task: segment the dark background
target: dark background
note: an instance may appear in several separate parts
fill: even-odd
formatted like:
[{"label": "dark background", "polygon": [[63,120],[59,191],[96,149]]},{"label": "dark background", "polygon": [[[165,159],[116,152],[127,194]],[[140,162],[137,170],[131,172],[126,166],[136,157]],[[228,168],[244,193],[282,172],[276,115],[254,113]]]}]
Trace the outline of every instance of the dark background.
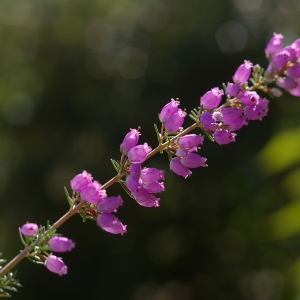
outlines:
[{"label": "dark background", "polygon": [[[0,205],[0,248],[5,259],[12,259],[22,248],[17,228],[27,221],[45,225],[48,219],[52,224],[69,209],[62,187],[69,187],[70,179],[85,169],[103,184],[115,174],[109,158],[119,159],[119,145],[130,128],[142,127],[141,141],[156,146],[153,123],[158,124],[157,114],[172,96],[180,98],[181,106],[189,111],[198,106],[200,96],[212,88],[230,81],[237,67],[246,59],[265,67],[264,47],[274,32],[283,33],[286,45],[300,36],[300,1],[251,0],[209,0],[147,0],[110,1],[106,0],[0,0]],[[300,100],[285,93],[282,98],[272,100],[268,116],[262,121],[253,122],[238,132],[236,143],[221,146],[206,140],[200,154],[208,158],[208,168],[195,169],[191,178],[184,179],[167,170],[160,208],[141,208],[116,185],[108,189],[108,195],[121,194],[126,202],[117,215],[129,228],[125,236],[109,235],[90,221],[83,224],[78,214],[62,226],[58,231],[76,241],[76,249],[62,255],[69,268],[68,276],[60,277],[44,268],[24,260],[16,267],[22,287],[13,299],[40,299],[209,300],[253,299],[257,300],[300,299],[300,118]],[[168,170],[167,155],[156,155],[144,165]],[[193,122],[187,118],[184,125],[189,126]]]}]

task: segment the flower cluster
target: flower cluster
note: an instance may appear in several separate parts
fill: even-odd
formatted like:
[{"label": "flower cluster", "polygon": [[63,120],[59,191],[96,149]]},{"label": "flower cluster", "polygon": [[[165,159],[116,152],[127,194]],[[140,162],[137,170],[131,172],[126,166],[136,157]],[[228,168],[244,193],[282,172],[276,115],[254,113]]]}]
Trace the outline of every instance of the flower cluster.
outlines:
[{"label": "flower cluster", "polygon": [[126,231],[126,225],[123,225],[117,217],[111,213],[114,212],[123,204],[123,199],[119,196],[107,197],[106,192],[98,181],[93,180],[92,176],[88,172],[84,171],[76,176],[71,180],[71,185],[72,189],[75,193],[79,193],[81,200],[86,201],[91,204],[89,208],[90,210],[90,214],[97,219],[97,223],[103,230],[113,234],[124,234]]},{"label": "flower cluster", "polygon": [[47,243],[47,238],[44,241],[42,232],[43,231],[39,232],[39,228],[37,224],[33,223],[26,223],[20,228],[20,232],[23,234],[26,239],[27,236],[27,243],[35,241],[36,245],[33,256],[39,261],[41,258],[44,262],[44,264],[48,270],[59,275],[66,275],[68,271],[68,268],[61,258],[47,252],[49,249],[53,252],[61,252],[59,253],[70,251],[75,247],[75,243],[70,239],[65,237],[59,236],[52,236]]},{"label": "flower cluster", "polygon": [[176,144],[178,147],[175,153],[175,157],[171,159],[170,164],[170,169],[175,173],[186,178],[193,173],[189,168],[203,167],[207,165],[205,163],[207,159],[195,153],[193,153],[198,151],[198,146],[204,142],[204,138],[201,134],[199,135],[194,134],[190,134],[179,138]]},{"label": "flower cluster", "polygon": [[260,97],[256,91],[253,91],[253,87],[248,87],[248,80],[251,74],[252,64],[251,62],[245,60],[244,63],[240,65],[233,76],[233,83],[228,83],[225,91],[227,96],[226,103],[218,107],[225,92],[216,87],[212,89],[203,95],[200,100],[202,111],[199,118],[205,130],[213,133],[212,135],[215,141],[220,144],[227,144],[235,141],[236,131],[248,124],[248,120],[261,120],[267,114],[269,101],[265,98]]},{"label": "flower cluster", "polygon": [[293,95],[296,96],[300,96],[300,39],[295,40],[293,43],[282,48],[283,44],[283,35],[275,33],[270,40],[265,50],[266,55],[269,60],[269,65],[265,73],[267,79],[271,81],[275,79],[278,87],[283,88]]}]

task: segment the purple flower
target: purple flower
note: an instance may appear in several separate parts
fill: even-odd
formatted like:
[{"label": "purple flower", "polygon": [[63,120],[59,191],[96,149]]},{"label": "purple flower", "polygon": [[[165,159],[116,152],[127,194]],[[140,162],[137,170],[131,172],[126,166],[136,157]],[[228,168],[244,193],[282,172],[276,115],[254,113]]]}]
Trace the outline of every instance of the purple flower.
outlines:
[{"label": "purple flower", "polygon": [[34,223],[27,223],[23,225],[20,230],[21,230],[21,233],[26,236],[31,236],[35,235],[38,231],[38,225]]},{"label": "purple flower", "polygon": [[62,260],[62,259],[54,255],[49,255],[45,262],[45,266],[46,266],[48,270],[61,276],[67,274],[68,269],[67,267]]},{"label": "purple flower", "polygon": [[203,143],[204,139],[204,138],[200,133],[199,135],[195,134],[189,134],[179,138],[178,143],[179,147],[181,148],[185,148],[190,149],[199,145]]},{"label": "purple flower", "polygon": [[124,235],[122,234],[126,233],[126,225],[123,225],[119,219],[113,215],[109,213],[100,213],[97,218],[97,224],[105,231],[114,234],[119,234]]},{"label": "purple flower", "polygon": [[218,129],[220,130],[216,130],[213,136],[216,142],[220,144],[228,144],[235,141],[236,134],[231,132],[228,130],[222,129]]},{"label": "purple flower", "polygon": [[249,106],[253,106],[258,104],[259,102],[259,95],[254,91],[246,91],[240,98],[241,101],[244,105]]},{"label": "purple flower", "polygon": [[195,153],[188,153],[188,155],[182,158],[181,159],[181,164],[186,167],[191,168],[196,168],[202,166],[202,167],[206,166],[205,163],[207,159],[205,157],[201,157],[201,156]]},{"label": "purple flower", "polygon": [[147,155],[151,150],[147,143],[142,144],[144,145],[139,145],[134,147],[129,150],[128,155],[128,160],[133,164],[139,164],[143,163],[146,159]]},{"label": "purple flower", "polygon": [[130,167],[130,175],[136,176],[140,176],[141,172],[141,164],[131,164]]},{"label": "purple flower", "polygon": [[244,90],[240,85],[232,83],[228,83],[226,89],[226,94],[230,95],[232,97],[240,97],[244,92]]},{"label": "purple flower", "polygon": [[128,189],[132,192],[137,190],[139,186],[140,187],[142,185],[142,181],[139,176],[136,176],[129,174],[126,179],[126,185]]},{"label": "purple flower", "polygon": [[299,78],[300,76],[300,65],[294,65],[290,67],[289,67],[286,72],[287,76],[295,78]]},{"label": "purple flower", "polygon": [[265,98],[260,98],[259,100],[259,104],[255,106],[251,107],[245,107],[244,112],[245,117],[250,120],[262,120],[263,117],[267,115],[268,109],[268,105],[269,101]]},{"label": "purple flower", "polygon": [[236,71],[233,77],[233,81],[237,84],[244,84],[249,78],[251,73],[251,69],[253,65],[250,61],[244,60],[244,64],[240,65]]},{"label": "purple flower", "polygon": [[148,191],[143,187],[139,187],[136,191],[132,192],[132,194],[137,202],[142,206],[149,207],[158,207],[159,205],[159,198],[157,198]]},{"label": "purple flower", "polygon": [[109,213],[117,210],[123,203],[121,196],[113,196],[105,198],[104,199],[97,203],[97,208],[99,212]]},{"label": "purple flower", "polygon": [[126,135],[121,145],[120,146],[120,150],[122,154],[127,155],[129,150],[135,146],[137,145],[139,139],[139,135],[140,135],[139,131],[135,129],[130,129],[130,132],[127,134]]},{"label": "purple flower", "polygon": [[175,100],[172,97],[171,102],[170,102],[163,107],[160,114],[159,113],[159,118],[162,123],[163,123],[174,114],[178,112],[178,106],[180,103],[179,101]]},{"label": "purple flower", "polygon": [[300,79],[298,78],[299,79],[295,79],[295,81],[297,84],[295,88],[291,89],[288,90],[289,93],[295,96],[300,96]]},{"label": "purple flower", "polygon": [[156,168],[145,168],[143,169],[142,169],[140,177],[142,179],[143,183],[148,183],[161,180],[164,180],[164,175],[165,171],[164,170],[160,170]]},{"label": "purple flower", "polygon": [[277,86],[281,87],[282,88],[289,90],[294,89],[296,88],[298,84],[297,83],[294,79],[287,77],[279,77],[276,81]]},{"label": "purple flower", "polygon": [[65,252],[70,251],[75,247],[75,243],[70,239],[66,238],[67,237],[53,236],[49,241],[49,245],[51,250],[55,252]]},{"label": "purple flower", "polygon": [[270,59],[281,50],[282,46],[283,35],[275,33],[274,33],[272,38],[270,40],[265,50],[266,57]]},{"label": "purple flower", "polygon": [[231,131],[235,131],[239,129],[245,125],[247,125],[246,119],[242,114],[243,111],[239,108],[231,107],[227,107],[229,108],[224,108],[220,111],[222,114],[223,118],[222,122],[224,127],[226,126],[226,129],[228,129]]},{"label": "purple flower", "polygon": [[211,131],[215,131],[218,125],[213,117],[212,113],[209,112],[205,112],[201,114],[199,118],[201,122],[204,127],[205,128]]},{"label": "purple flower", "polygon": [[290,61],[291,55],[288,50],[282,50],[273,57],[272,62],[276,68],[281,68],[283,67]]},{"label": "purple flower", "polygon": [[184,176],[182,177],[186,178],[193,173],[189,170],[189,168],[185,166],[181,163],[181,159],[178,157],[174,157],[170,162],[170,169],[175,173],[180,176]]},{"label": "purple flower", "polygon": [[83,172],[77,175],[71,180],[71,184],[72,190],[76,192],[80,192],[86,187],[88,183],[92,182],[92,176],[88,172],[84,171]]},{"label": "purple flower", "polygon": [[[162,182],[156,181],[151,182],[147,183],[143,182],[143,187],[150,193],[154,193],[154,194],[163,192],[164,191],[165,191],[164,183]],[[139,190],[139,189],[140,188],[136,189]]]},{"label": "purple flower", "polygon": [[174,114],[167,119],[165,123],[165,129],[170,132],[176,132],[180,128],[184,121],[184,117],[186,116],[186,112],[185,112],[180,109],[179,109],[177,113]]},{"label": "purple flower", "polygon": [[87,201],[93,204],[97,204],[100,201],[106,197],[106,191],[101,189],[101,184],[99,183],[100,182],[94,181],[90,183],[81,191],[80,195],[82,200]]},{"label": "purple flower", "polygon": [[204,109],[211,109],[216,108],[220,104],[222,97],[224,94],[223,90],[221,90],[217,87],[214,88],[207,92],[201,97],[200,101],[200,105],[202,105]]}]

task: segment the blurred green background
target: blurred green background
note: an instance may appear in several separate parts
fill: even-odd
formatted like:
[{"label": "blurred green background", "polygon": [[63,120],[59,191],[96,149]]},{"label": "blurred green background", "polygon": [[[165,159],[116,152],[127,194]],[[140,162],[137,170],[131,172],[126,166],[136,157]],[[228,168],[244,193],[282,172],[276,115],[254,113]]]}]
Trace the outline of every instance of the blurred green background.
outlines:
[{"label": "blurred green background", "polygon": [[[142,127],[141,142],[148,142],[153,148],[156,144],[153,122],[158,123],[157,114],[172,96],[180,98],[181,106],[189,111],[198,106],[200,96],[210,89],[230,80],[237,67],[246,59],[265,67],[264,48],[274,31],[283,33],[286,45],[300,36],[300,2],[289,0],[221,0],[125,0],[121,1],[95,0],[0,0],[0,7],[0,200],[0,249],[7,260],[13,258],[21,248],[17,228],[27,221],[43,224],[55,221],[69,209],[62,188],[78,173],[85,169],[103,184],[115,174],[109,159],[119,159],[119,145],[130,128]],[[18,277],[24,286],[13,299],[194,300],[228,300],[251,299],[257,300],[300,299],[300,100],[285,94],[282,98],[272,100],[268,117],[261,121],[253,122],[238,132],[237,143],[222,146],[206,141],[200,153],[208,159],[208,168],[195,169],[191,178],[183,179],[170,172],[166,174],[166,192],[161,195],[161,205],[158,209],[140,207],[116,185],[107,190],[109,195],[122,194],[126,204],[116,214],[129,228],[125,236],[115,236],[104,232],[91,221],[84,223],[77,215],[58,230],[75,241],[76,249],[61,256],[69,267],[69,275],[60,277],[24,259],[18,266]],[[168,169],[167,155],[152,157],[145,165]],[[193,123],[187,119],[185,125]]]}]

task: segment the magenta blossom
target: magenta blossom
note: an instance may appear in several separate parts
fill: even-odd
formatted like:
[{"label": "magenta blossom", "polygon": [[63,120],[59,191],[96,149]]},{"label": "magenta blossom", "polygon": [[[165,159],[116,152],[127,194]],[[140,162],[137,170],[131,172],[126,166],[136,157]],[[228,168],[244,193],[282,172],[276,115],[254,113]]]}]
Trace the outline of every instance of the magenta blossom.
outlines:
[{"label": "magenta blossom", "polygon": [[236,71],[233,77],[233,81],[237,84],[243,84],[247,82],[251,74],[251,69],[253,65],[250,61],[245,60],[244,63],[245,64],[240,65]]},{"label": "magenta blossom", "polygon": [[221,90],[217,87],[214,88],[207,92],[201,97],[200,101],[200,105],[202,105],[204,109],[212,109],[218,107],[224,94],[223,90]]},{"label": "magenta blossom", "polygon": [[186,178],[193,173],[189,170],[189,168],[185,166],[181,163],[181,159],[178,157],[174,157],[170,162],[170,169],[175,173],[180,176],[184,176],[182,177]]},{"label": "magenta blossom", "polygon": [[92,176],[87,171],[83,171],[83,172],[77,175],[71,180],[71,184],[72,190],[76,192],[80,192],[86,187],[88,183],[92,182]]},{"label": "magenta blossom", "polygon": [[121,145],[120,146],[120,150],[122,154],[127,155],[129,150],[135,146],[137,145],[139,138],[140,134],[138,130],[134,129],[130,129],[130,131],[125,137]]},{"label": "magenta blossom", "polygon": [[124,235],[122,234],[126,233],[126,225],[123,225],[119,219],[113,215],[109,213],[100,213],[97,218],[97,224],[105,231],[114,234],[119,234]]},{"label": "magenta blossom", "polygon": [[151,151],[151,147],[149,147],[147,143],[142,144],[144,145],[139,145],[134,147],[129,150],[128,155],[128,160],[133,164],[139,164],[143,163],[146,159],[147,158],[147,154]]},{"label": "magenta blossom", "polygon": [[70,239],[66,238],[67,237],[53,236],[49,241],[49,245],[51,250],[55,252],[65,252],[70,251],[75,247],[75,243]]},{"label": "magenta blossom", "polygon": [[35,235],[38,231],[38,225],[34,223],[27,223],[23,225],[20,230],[21,230],[21,233],[26,236],[31,236]]},{"label": "magenta blossom", "polygon": [[162,123],[163,123],[174,114],[178,112],[178,106],[180,103],[179,101],[175,100],[172,97],[171,102],[170,102],[163,107],[159,115],[159,118]]},{"label": "magenta blossom", "polygon": [[63,263],[62,259],[54,255],[49,255],[45,262],[45,266],[46,266],[48,270],[61,276],[67,274],[68,269],[64,262]]}]

